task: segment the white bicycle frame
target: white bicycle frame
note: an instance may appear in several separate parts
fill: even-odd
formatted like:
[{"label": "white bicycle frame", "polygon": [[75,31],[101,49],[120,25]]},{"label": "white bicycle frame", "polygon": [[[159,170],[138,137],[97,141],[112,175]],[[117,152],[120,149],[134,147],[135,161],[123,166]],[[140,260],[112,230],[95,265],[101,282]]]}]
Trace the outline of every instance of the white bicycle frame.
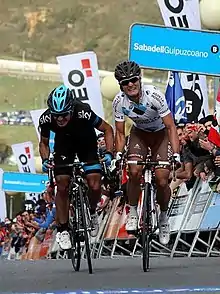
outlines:
[{"label": "white bicycle frame", "polygon": [[138,224],[138,229],[139,229],[143,226],[141,225],[142,221],[142,216],[143,204],[145,189],[146,184],[149,183],[150,185],[150,195],[151,201],[150,199],[151,207],[151,215],[152,231],[156,231],[156,230],[158,227],[158,216],[156,204],[155,199],[155,192],[154,188],[152,184],[152,171],[148,169],[146,169],[144,175],[144,187],[142,188],[141,199],[140,211],[139,215]]}]

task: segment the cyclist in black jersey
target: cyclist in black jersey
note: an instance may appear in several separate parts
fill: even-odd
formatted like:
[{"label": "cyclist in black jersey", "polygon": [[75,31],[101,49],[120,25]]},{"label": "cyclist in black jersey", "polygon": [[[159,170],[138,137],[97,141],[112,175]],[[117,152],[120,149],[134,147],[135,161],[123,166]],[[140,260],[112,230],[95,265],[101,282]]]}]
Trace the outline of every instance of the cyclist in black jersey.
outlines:
[{"label": "cyclist in black jersey", "polygon": [[56,203],[56,208],[58,224],[58,231],[56,239],[62,250],[66,250],[71,248],[70,236],[68,232],[68,211],[69,207],[68,194],[68,190],[71,171],[71,167],[60,167],[58,165],[73,164],[76,154],[80,161],[86,163],[83,165],[89,189],[89,195],[91,211],[92,227],[91,236],[96,236],[99,228],[98,223],[98,218],[96,212],[96,207],[101,195],[101,166],[99,162],[97,147],[97,139],[95,129],[102,131],[104,133],[106,145],[106,150],[104,158],[108,166],[111,164],[113,149],[113,130],[111,126],[91,110],[89,104],[83,103],[77,99],[73,99],[71,90],[62,85],[53,90],[49,95],[47,102],[48,108],[39,119],[39,124],[40,138],[39,149],[42,160],[42,166],[43,172],[47,172],[49,167],[51,167],[49,159],[50,150],[49,149],[49,140],[51,131],[55,132],[54,155],[54,172],[57,186]]}]

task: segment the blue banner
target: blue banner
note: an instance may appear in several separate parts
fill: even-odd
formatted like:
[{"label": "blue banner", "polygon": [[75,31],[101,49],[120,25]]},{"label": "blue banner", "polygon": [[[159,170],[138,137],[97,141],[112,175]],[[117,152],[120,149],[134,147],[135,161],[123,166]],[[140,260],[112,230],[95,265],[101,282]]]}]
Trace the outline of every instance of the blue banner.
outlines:
[{"label": "blue banner", "polygon": [[220,194],[216,193],[213,193],[211,202],[206,212],[201,225],[200,228],[202,230],[207,230],[214,229],[218,227],[220,220],[220,216],[219,218],[220,212]]},{"label": "blue banner", "polygon": [[156,26],[136,23],[131,26],[130,30],[129,59],[138,63],[141,67],[182,72],[198,73],[203,74],[220,76],[220,33],[216,32],[200,31],[185,29],[165,27],[163,26]]},{"label": "blue banner", "polygon": [[185,122],[187,121],[186,108],[185,103],[185,99],[183,91],[180,80],[179,75],[177,72],[171,72],[170,75],[165,95],[169,108],[173,116],[173,117],[177,123],[181,122]]},{"label": "blue banner", "polygon": [[46,188],[46,183],[48,180],[48,176],[44,174],[34,174],[28,173],[8,172],[4,172],[3,175],[2,186],[2,190],[5,191],[21,192],[34,193],[42,193]]}]

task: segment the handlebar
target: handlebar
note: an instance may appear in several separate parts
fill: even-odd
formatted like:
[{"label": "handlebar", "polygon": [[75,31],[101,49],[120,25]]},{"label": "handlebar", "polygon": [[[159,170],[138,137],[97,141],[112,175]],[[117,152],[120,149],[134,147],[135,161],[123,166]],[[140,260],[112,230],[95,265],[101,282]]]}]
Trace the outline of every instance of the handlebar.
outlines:
[{"label": "handlebar", "polygon": [[177,164],[178,164],[175,160],[165,161],[152,161],[148,160],[142,161],[131,160],[127,160],[127,164],[129,164],[140,165],[145,166],[149,168],[151,167],[162,166],[166,165],[167,166],[171,166],[172,175],[173,181],[176,181],[176,172],[175,172],[177,168]]},{"label": "handlebar", "polygon": [[154,167],[152,166],[163,165],[170,165],[170,161],[141,161],[127,160],[127,164],[143,165],[151,166]]}]

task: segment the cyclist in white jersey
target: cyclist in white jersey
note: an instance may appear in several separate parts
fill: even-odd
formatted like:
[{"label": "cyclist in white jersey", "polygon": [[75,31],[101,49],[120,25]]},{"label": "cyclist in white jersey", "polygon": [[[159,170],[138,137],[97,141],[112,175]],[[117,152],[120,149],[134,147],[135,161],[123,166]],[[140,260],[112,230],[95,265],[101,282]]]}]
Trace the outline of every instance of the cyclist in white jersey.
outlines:
[{"label": "cyclist in white jersey", "polygon": [[[130,61],[124,61],[116,66],[115,71],[115,77],[119,83],[121,91],[116,96],[113,102],[113,111],[115,120],[116,132],[115,138],[116,160],[120,159],[125,146],[125,116],[128,116],[134,123],[130,133],[128,148],[128,158],[131,160],[143,160],[146,156],[150,146],[152,154],[154,160],[168,160],[168,145],[170,141],[173,150],[173,154],[176,161],[180,163],[179,146],[179,142],[175,124],[164,96],[157,88],[151,85],[143,85],[141,82],[141,69],[137,63]],[[162,244],[168,244],[170,236],[170,231],[167,213],[171,193],[169,187],[168,180],[170,172],[169,167],[159,167],[155,170],[157,189],[157,201],[160,205],[159,228],[159,239]],[[128,200],[130,207],[130,212],[127,220],[126,227],[126,231],[136,231],[138,222],[137,208],[138,200],[140,193],[140,181],[143,167],[135,165],[129,165],[129,172],[128,195]]]}]

